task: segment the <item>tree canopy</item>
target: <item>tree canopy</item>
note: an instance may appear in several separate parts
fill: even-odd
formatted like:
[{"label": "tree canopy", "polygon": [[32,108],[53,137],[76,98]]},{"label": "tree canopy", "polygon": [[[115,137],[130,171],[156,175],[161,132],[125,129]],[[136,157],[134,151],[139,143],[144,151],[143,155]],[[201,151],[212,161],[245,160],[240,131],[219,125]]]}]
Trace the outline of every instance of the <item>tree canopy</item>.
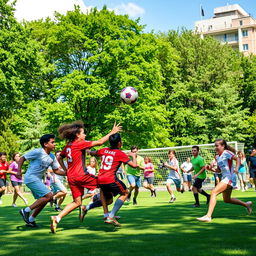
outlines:
[{"label": "tree canopy", "polygon": [[[117,15],[105,7],[101,10],[93,9],[85,15],[78,7],[64,15],[56,13],[54,20],[47,19],[20,23],[15,20],[13,13],[15,6],[7,4],[7,0],[0,0],[0,79],[1,89],[0,106],[1,112],[0,151],[9,148],[8,152],[20,150],[25,151],[36,146],[38,138],[44,133],[57,133],[57,128],[64,123],[80,119],[84,122],[88,139],[97,139],[108,132],[115,121],[122,123],[124,147],[128,148],[133,143],[143,148],[205,143],[211,142],[217,138],[242,141],[250,145],[255,142],[256,125],[255,120],[256,90],[255,78],[256,70],[256,56],[247,57],[209,37],[201,39],[199,35],[187,30],[177,31],[169,31],[165,33],[146,33],[139,20],[131,20],[127,15]],[[120,91],[127,86],[132,86],[138,89],[139,99],[134,105],[126,105],[120,101]],[[58,148],[62,147],[64,142],[59,141]],[[13,143],[8,142],[12,137]]]}]

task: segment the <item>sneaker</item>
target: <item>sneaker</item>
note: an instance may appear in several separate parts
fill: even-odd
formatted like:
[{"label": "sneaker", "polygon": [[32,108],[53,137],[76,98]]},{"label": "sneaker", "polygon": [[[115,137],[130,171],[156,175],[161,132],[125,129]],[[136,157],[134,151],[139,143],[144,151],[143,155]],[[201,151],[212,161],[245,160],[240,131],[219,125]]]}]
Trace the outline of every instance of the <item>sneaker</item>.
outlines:
[{"label": "sneaker", "polygon": [[241,192],[245,192],[245,189],[242,188]]},{"label": "sneaker", "polygon": [[247,204],[247,210],[249,215],[253,214],[252,213],[252,203],[253,202],[249,201],[245,203]]},{"label": "sneaker", "polygon": [[193,208],[197,208],[200,207],[200,204],[193,204],[192,206]]},{"label": "sneaker", "polygon": [[177,200],[176,199],[175,197],[171,197],[170,201],[169,202],[169,203],[173,203]]},{"label": "sneaker", "polygon": [[208,195],[206,204],[208,205],[210,201],[210,195],[209,197]]},{"label": "sneaker", "polygon": [[154,191],[151,191],[151,197],[154,197]]},{"label": "sneaker", "polygon": [[207,216],[207,215],[204,216],[200,218],[197,218],[198,221],[205,222],[211,222],[212,220],[212,218]]},{"label": "sneaker", "polygon": [[153,192],[154,196],[155,198],[157,196],[156,191],[156,190],[155,188]]},{"label": "sneaker", "polygon": [[115,226],[121,226],[121,224],[114,218],[107,217],[105,221],[104,222],[108,224],[111,224]]},{"label": "sneaker", "polygon": [[28,227],[37,228],[38,226],[35,221],[31,222],[30,222],[25,225]]},{"label": "sneaker", "polygon": [[80,206],[79,209],[79,218],[80,222],[83,222],[84,218],[88,211],[85,206]]},{"label": "sneaker", "polygon": [[28,225],[29,221],[29,217],[30,213],[25,211],[25,208],[24,208],[19,211],[19,212],[23,218],[23,219]]},{"label": "sneaker", "polygon": [[[113,217],[117,220],[121,219],[121,217],[119,216],[115,216]],[[104,221],[107,220],[108,217],[104,217]]]},{"label": "sneaker", "polygon": [[58,225],[56,218],[56,216],[51,216],[51,227],[50,225],[51,231],[52,233],[56,233],[57,227],[57,223]]},{"label": "sneaker", "polygon": [[16,204],[12,204],[12,207],[17,207],[17,205]]},{"label": "sneaker", "polygon": [[131,193],[130,195],[130,192],[126,200],[128,202],[130,202]]},{"label": "sneaker", "polygon": [[185,192],[184,188],[183,186],[180,192],[183,193]]},{"label": "sneaker", "polygon": [[55,211],[60,212],[63,210],[58,206],[59,207],[55,207]]},{"label": "sneaker", "polygon": [[1,199],[0,200],[0,205],[4,204],[3,203]]},{"label": "sneaker", "polygon": [[193,190],[189,189],[189,193],[190,192]]},{"label": "sneaker", "polygon": [[137,201],[134,197],[133,200],[133,205],[137,205]]}]

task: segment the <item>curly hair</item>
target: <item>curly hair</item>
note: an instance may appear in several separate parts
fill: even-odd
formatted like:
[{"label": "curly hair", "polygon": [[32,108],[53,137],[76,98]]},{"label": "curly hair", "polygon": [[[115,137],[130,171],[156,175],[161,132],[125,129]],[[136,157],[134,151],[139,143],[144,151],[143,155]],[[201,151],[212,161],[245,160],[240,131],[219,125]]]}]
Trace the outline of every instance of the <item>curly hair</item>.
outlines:
[{"label": "curly hair", "polygon": [[84,129],[84,125],[82,121],[74,121],[74,122],[69,124],[65,124],[59,127],[58,130],[59,135],[61,139],[65,139],[69,141],[74,141],[76,139],[76,135],[80,133],[82,128],[83,129]]}]

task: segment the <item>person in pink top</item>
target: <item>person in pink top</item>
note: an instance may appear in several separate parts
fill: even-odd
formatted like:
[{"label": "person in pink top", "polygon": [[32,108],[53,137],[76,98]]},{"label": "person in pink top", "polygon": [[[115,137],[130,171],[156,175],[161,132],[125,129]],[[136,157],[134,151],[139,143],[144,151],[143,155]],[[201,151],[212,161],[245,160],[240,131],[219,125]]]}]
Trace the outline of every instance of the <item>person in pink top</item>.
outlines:
[{"label": "person in pink top", "polygon": [[144,159],[145,166],[144,173],[144,180],[143,184],[144,188],[145,188],[151,191],[151,197],[156,197],[156,189],[155,189],[153,184],[154,180],[154,166],[150,157],[146,156]]},{"label": "person in pink top", "polygon": [[24,197],[21,191],[22,181],[22,177],[17,175],[18,169],[18,162],[20,158],[20,154],[16,152],[15,154],[14,152],[12,159],[14,161],[10,164],[9,168],[8,173],[11,173],[10,178],[12,185],[14,188],[13,202],[12,205],[13,207],[17,207],[16,202],[18,195],[24,202],[26,206],[28,203],[27,199]]}]

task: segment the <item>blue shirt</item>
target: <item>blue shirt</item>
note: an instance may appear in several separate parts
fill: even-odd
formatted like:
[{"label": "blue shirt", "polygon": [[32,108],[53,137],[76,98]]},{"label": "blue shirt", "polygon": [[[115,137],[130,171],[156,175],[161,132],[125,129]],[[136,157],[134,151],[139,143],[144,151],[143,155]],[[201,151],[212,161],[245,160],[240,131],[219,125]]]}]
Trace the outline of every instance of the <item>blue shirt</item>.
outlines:
[{"label": "blue shirt", "polygon": [[242,161],[239,167],[239,171],[238,169],[239,173],[246,173],[246,165],[247,167],[246,159],[243,163]]},{"label": "blue shirt", "polygon": [[24,155],[25,159],[30,161],[27,171],[24,177],[24,182],[25,184],[30,183],[36,181],[40,181],[42,180],[45,173],[50,166],[53,169],[58,169],[59,165],[56,158],[53,153],[47,154],[43,148],[39,148],[30,151]]}]

